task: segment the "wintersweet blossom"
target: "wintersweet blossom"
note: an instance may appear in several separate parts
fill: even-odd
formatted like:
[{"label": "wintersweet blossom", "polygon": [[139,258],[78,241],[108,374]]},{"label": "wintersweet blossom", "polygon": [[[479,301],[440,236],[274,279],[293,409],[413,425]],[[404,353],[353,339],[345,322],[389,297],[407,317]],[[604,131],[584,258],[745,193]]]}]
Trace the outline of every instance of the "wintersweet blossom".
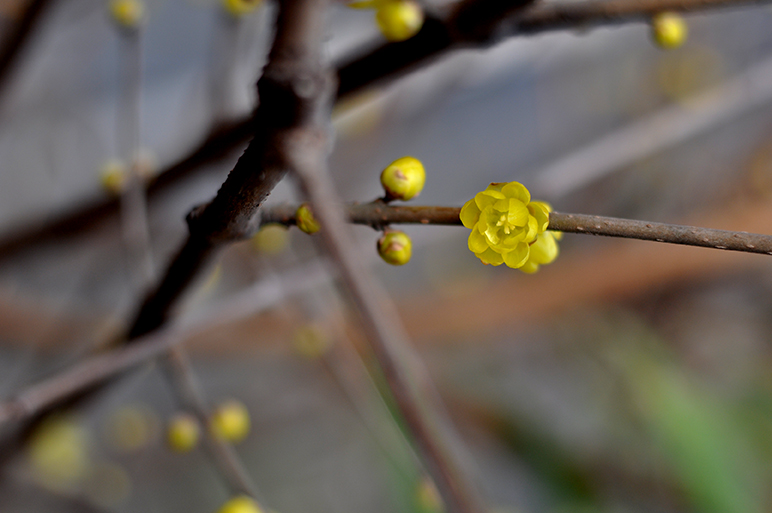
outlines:
[{"label": "wintersweet blossom", "polygon": [[543,202],[531,201],[529,190],[518,182],[492,183],[461,208],[460,218],[464,226],[472,230],[468,239],[468,247],[484,263],[496,266],[504,263],[511,268],[522,268],[527,272],[535,272],[539,265],[551,262],[557,255],[557,247],[554,236],[550,234],[544,235],[549,223],[550,206]]}]

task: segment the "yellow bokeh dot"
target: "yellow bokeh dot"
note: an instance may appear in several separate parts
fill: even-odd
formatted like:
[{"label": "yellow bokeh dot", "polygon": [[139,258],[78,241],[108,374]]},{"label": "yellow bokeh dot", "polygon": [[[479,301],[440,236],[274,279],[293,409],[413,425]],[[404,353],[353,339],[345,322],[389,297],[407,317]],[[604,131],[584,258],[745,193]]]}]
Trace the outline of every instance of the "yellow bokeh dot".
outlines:
[{"label": "yellow bokeh dot", "polygon": [[210,427],[211,433],[219,439],[231,442],[238,442],[244,439],[250,431],[250,418],[249,413],[245,405],[236,400],[230,400],[223,403],[217,407],[211,416],[210,421]]},{"label": "yellow bokeh dot", "polygon": [[78,489],[90,468],[88,445],[88,431],[73,417],[56,417],[47,420],[38,428],[31,438],[28,450],[28,454],[33,473],[42,486],[57,491],[72,491]]},{"label": "yellow bokeh dot", "polygon": [[250,13],[256,9],[261,4],[261,0],[222,0],[222,4],[227,13],[235,17],[240,17]]},{"label": "yellow bokeh dot", "polygon": [[200,437],[200,429],[199,424],[196,418],[189,414],[182,413],[174,416],[169,422],[167,429],[167,442],[172,449],[178,452],[188,452],[196,446]]},{"label": "yellow bokeh dot", "polygon": [[262,513],[262,511],[255,501],[249,497],[244,495],[240,495],[230,499],[219,509],[217,513]]},{"label": "yellow bokeh dot", "polygon": [[428,477],[423,477],[419,482],[416,489],[416,504],[420,513],[439,513],[444,510],[441,497],[433,481]]},{"label": "yellow bokeh dot", "polygon": [[144,3],[140,0],[111,0],[109,5],[110,13],[114,21],[119,25],[125,28],[136,28],[141,24],[144,19],[145,13],[145,8]]},{"label": "yellow bokeh dot", "polygon": [[293,346],[299,355],[312,359],[318,358],[328,352],[332,345],[332,340],[328,333],[321,326],[314,324],[309,324],[297,329],[293,337]]},{"label": "yellow bokeh dot", "polygon": [[103,189],[112,194],[117,195],[121,194],[127,182],[128,176],[128,171],[126,165],[121,161],[117,159],[110,159],[103,164],[100,170],[100,183]]},{"label": "yellow bokeh dot", "polygon": [[288,231],[286,227],[279,224],[270,223],[263,226],[251,239],[251,245],[256,250],[268,254],[278,254],[286,249],[288,241]]},{"label": "yellow bokeh dot", "polygon": [[146,446],[158,435],[160,422],[157,415],[146,405],[136,403],[122,406],[109,415],[105,424],[105,438],[111,447],[120,452],[133,452]]}]

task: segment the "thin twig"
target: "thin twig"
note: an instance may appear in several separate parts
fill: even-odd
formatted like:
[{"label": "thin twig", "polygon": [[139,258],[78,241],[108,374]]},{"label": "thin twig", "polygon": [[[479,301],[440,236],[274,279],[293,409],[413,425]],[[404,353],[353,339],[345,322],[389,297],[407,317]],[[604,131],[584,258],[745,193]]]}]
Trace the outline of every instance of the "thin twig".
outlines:
[{"label": "thin twig", "polygon": [[165,360],[168,364],[167,368],[180,401],[197,419],[203,429],[206,448],[217,468],[234,494],[246,494],[258,501],[258,492],[246,469],[232,446],[226,442],[214,436],[209,428],[210,422],[210,409],[195,373],[184,350],[180,346],[170,349]]},{"label": "thin twig", "polygon": [[[731,231],[617,218],[580,214],[571,214],[551,212],[548,229],[571,233],[597,235],[637,239],[651,241],[772,255],[772,236],[738,231]],[[388,205],[380,201],[370,203],[349,205],[345,207],[345,214],[351,223],[366,225],[379,229],[390,224],[461,225],[459,207],[413,206],[400,206]],[[261,216],[262,223],[294,224],[296,207],[281,205],[264,209]]]}]

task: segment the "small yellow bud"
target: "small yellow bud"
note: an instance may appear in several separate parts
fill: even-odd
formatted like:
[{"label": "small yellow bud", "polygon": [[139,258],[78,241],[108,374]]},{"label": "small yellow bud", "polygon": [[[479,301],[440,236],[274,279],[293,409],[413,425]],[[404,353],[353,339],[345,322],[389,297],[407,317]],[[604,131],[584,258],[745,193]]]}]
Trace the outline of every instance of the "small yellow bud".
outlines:
[{"label": "small yellow bud", "polygon": [[376,16],[376,21],[381,32],[389,41],[396,42],[402,41],[410,38],[416,34],[421,28],[424,22],[424,14],[420,5],[414,1],[406,0],[396,0],[385,2],[377,7]]},{"label": "small yellow bud", "polygon": [[213,435],[223,440],[233,442],[238,442],[245,438],[249,431],[250,427],[250,418],[248,410],[241,402],[234,400],[230,400],[218,406],[212,415],[210,421],[210,429]]},{"label": "small yellow bud", "polygon": [[412,243],[410,237],[402,231],[388,230],[384,234],[378,241],[377,245],[379,254],[383,260],[392,265],[404,265],[410,260],[412,251]]},{"label": "small yellow bud", "polygon": [[219,509],[217,513],[262,513],[262,511],[253,499],[245,495],[241,495],[233,498],[228,501]]},{"label": "small yellow bud", "polygon": [[315,218],[308,204],[304,203],[296,210],[296,226],[302,231],[308,234],[314,234],[320,230],[320,226],[318,222]]},{"label": "small yellow bud", "polygon": [[261,0],[222,0],[222,4],[225,10],[231,15],[237,18],[250,13],[256,9],[261,4]]},{"label": "small yellow bud", "polygon": [[200,436],[200,430],[198,421],[191,415],[182,413],[174,416],[169,422],[167,430],[167,442],[172,449],[178,452],[187,452],[194,448],[197,444]]},{"label": "small yellow bud", "polygon": [[126,166],[122,161],[115,159],[111,159],[104,163],[100,171],[100,182],[103,188],[108,192],[115,195],[120,195],[126,185],[128,177],[128,172]]},{"label": "small yellow bud", "polygon": [[109,7],[111,16],[116,23],[125,28],[133,29],[138,27],[143,21],[145,14],[145,8],[144,3],[140,0],[112,0]]},{"label": "small yellow bud", "polygon": [[665,49],[673,49],[681,46],[686,40],[688,33],[688,28],[684,19],[679,14],[668,12],[663,12],[654,16],[651,21],[651,29],[652,37],[657,45]]},{"label": "small yellow bud", "polygon": [[425,184],[425,172],[423,164],[417,159],[411,156],[407,156],[396,160],[383,170],[380,177],[381,183],[386,193],[388,200],[395,199],[406,201],[420,194]]},{"label": "small yellow bud", "polygon": [[259,231],[252,236],[251,241],[252,247],[256,250],[268,254],[277,254],[281,252],[286,248],[288,240],[288,231],[286,227],[282,225],[274,223],[270,223],[261,227]]}]

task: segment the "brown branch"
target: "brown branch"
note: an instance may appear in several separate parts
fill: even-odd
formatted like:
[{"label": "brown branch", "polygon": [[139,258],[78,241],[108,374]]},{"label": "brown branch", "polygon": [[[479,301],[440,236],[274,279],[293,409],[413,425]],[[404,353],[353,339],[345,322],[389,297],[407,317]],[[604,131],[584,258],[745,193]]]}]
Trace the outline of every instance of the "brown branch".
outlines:
[{"label": "brown branch", "polygon": [[[570,233],[597,235],[626,238],[685,245],[772,255],[772,236],[759,234],[651,222],[580,214],[569,214],[552,212],[548,229]],[[410,206],[397,206],[385,204],[381,200],[370,203],[348,205],[345,209],[345,214],[351,223],[371,226],[376,229],[380,229],[389,224],[411,224],[462,225],[459,217],[460,207]],[[287,225],[294,224],[296,207],[281,205],[263,210],[261,217],[262,224],[271,222]]]}]

